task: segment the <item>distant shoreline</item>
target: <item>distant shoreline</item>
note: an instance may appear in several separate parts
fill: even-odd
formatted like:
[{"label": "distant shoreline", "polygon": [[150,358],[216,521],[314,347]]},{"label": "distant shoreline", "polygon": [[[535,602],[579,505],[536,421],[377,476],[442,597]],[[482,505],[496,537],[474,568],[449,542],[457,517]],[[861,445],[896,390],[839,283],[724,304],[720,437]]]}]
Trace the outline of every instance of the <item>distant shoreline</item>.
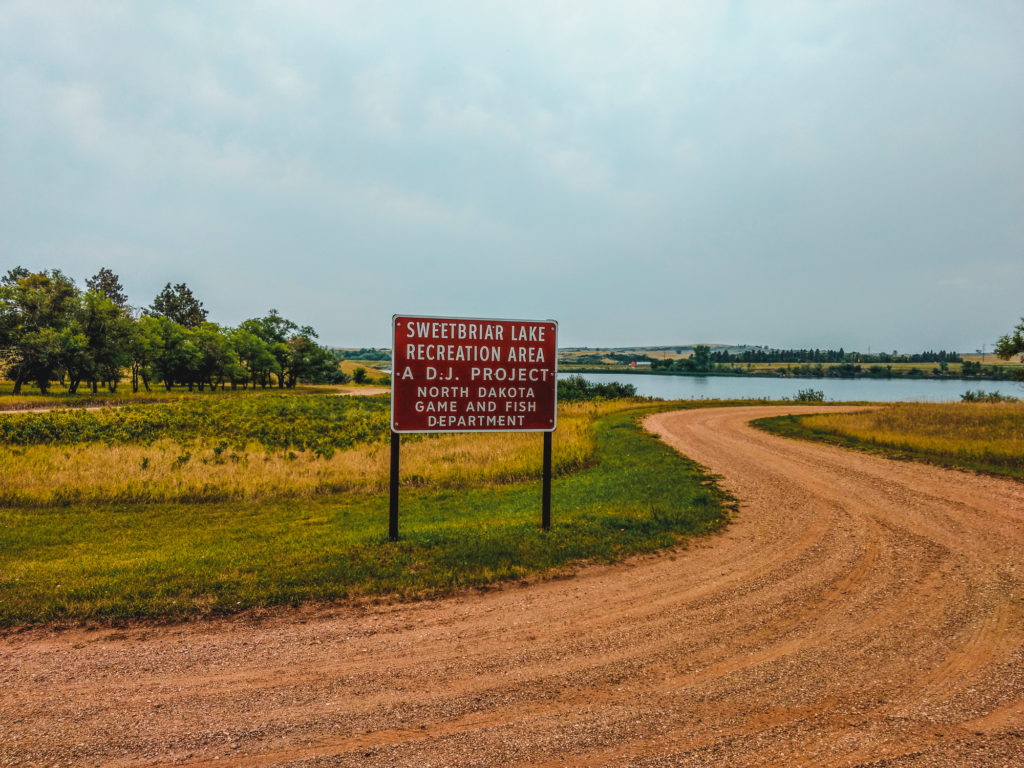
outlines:
[{"label": "distant shoreline", "polygon": [[927,380],[943,381],[947,380],[962,381],[1019,381],[1013,377],[995,377],[988,375],[935,374],[929,371],[918,375],[894,372],[888,375],[873,375],[867,372],[851,375],[817,375],[795,374],[783,369],[777,371],[738,372],[732,371],[710,371],[706,372],[653,370],[647,367],[578,366],[571,364],[557,366],[559,373],[585,373],[667,376],[697,377],[753,378],[808,380],[842,379],[846,380],[867,379],[877,380],[896,379]]}]

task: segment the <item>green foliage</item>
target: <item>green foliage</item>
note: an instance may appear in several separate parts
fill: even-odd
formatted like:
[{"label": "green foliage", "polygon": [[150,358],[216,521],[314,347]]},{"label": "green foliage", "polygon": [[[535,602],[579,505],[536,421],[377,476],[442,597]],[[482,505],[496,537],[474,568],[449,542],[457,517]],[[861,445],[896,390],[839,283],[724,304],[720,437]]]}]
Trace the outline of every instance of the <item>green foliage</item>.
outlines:
[{"label": "green foliage", "polygon": [[370,348],[361,348],[357,350],[332,349],[331,352],[337,360],[382,361],[390,361],[391,357],[390,353],[384,349]]},{"label": "green foliage", "polygon": [[574,375],[557,381],[557,395],[560,402],[574,402],[588,400],[625,398],[636,397],[636,389],[634,385],[615,382],[603,384],[588,382],[583,376]]},{"label": "green foliage", "polygon": [[293,387],[300,382],[329,383],[337,366],[331,352],[314,341],[317,332],[280,316],[273,308],[266,317],[249,319],[231,331],[206,321],[207,312],[185,284],[166,285],[143,317],[133,317],[117,275],[105,268],[87,282],[89,290],[81,292],[60,271],[34,273],[19,267],[9,271],[0,282],[0,367],[15,384],[13,394],[20,394],[22,384],[33,383],[45,394],[55,379],[67,384],[69,394],[75,394],[82,383],[90,383],[94,394],[102,381],[113,393],[126,369],[130,371],[133,393],[143,386],[149,392],[151,380],[161,381],[168,390],[178,385],[201,389],[239,385]]},{"label": "green foliage", "polygon": [[327,374],[325,378],[325,383],[340,385],[347,384],[351,379],[350,375],[339,369],[334,369]]},{"label": "green foliage", "polygon": [[712,352],[709,345],[698,344],[694,346],[690,357],[686,358],[652,360],[652,370],[660,370],[693,373],[708,373],[715,369]]},{"label": "green foliage", "polygon": [[313,341],[318,335],[310,326],[301,326],[281,316],[276,309],[271,309],[265,317],[248,319],[241,324],[240,329],[261,342],[264,348],[260,353],[259,362],[253,369],[254,376],[261,376],[260,383],[266,386],[270,373],[276,374],[278,387],[293,387],[300,379],[317,383],[330,383],[337,366],[332,352]]},{"label": "green foliage", "polygon": [[[986,366],[963,360],[958,354],[942,350],[900,355],[896,352],[868,354],[838,350],[803,349],[787,350],[760,348],[733,353],[723,349],[710,350],[706,345],[697,345],[689,358],[653,360],[651,371],[690,374],[712,373],[717,374],[809,377],[860,378],[865,376],[879,378],[931,376],[937,378],[950,378],[960,375],[967,377],[982,375],[986,378],[998,379],[1011,378],[1015,372],[1007,367]],[[934,363],[938,366],[929,370],[902,367],[907,363]],[[951,368],[951,364],[963,362],[962,375],[959,370]],[[583,358],[577,357],[571,362],[582,362]]]},{"label": "green foliage", "polygon": [[93,277],[86,280],[87,289],[98,293],[108,299],[122,309],[128,310],[128,300],[118,276],[111,270],[104,267]]},{"label": "green foliage", "polygon": [[255,442],[271,450],[310,450],[323,455],[361,443],[382,441],[390,435],[388,401],[376,398],[344,398],[328,395],[274,395],[242,398],[190,400],[168,404],[143,405],[88,411],[82,409],[7,415],[0,419],[0,443],[11,445],[70,445],[93,442],[109,444],[149,444],[160,439],[172,439],[184,445],[196,440],[218,437],[239,448]]},{"label": "green foliage", "polygon": [[518,578],[581,561],[608,561],[676,544],[681,538],[717,530],[728,518],[730,502],[699,467],[638,428],[636,411],[614,413],[594,425],[600,452],[596,466],[556,480],[553,487],[553,525],[549,533],[539,530],[539,492],[537,482],[456,492],[428,488],[403,491],[399,542],[387,542],[387,496],[342,495],[302,502],[284,500],[260,504],[157,505],[62,508],[60,515],[34,510],[0,509],[0,625],[227,613],[264,606],[350,598],[361,595],[429,596],[504,579]]},{"label": "green foliage", "polygon": [[[995,352],[1000,358],[1008,360],[1017,355],[1021,355],[1021,361],[1024,362],[1024,317],[1011,333],[1003,336],[998,340]],[[1017,372],[1018,378],[1024,378],[1024,370]]]},{"label": "green foliage", "polygon": [[693,370],[699,372],[705,372],[710,371],[712,367],[711,358],[711,351],[709,346],[699,344],[694,346],[692,355],[688,362],[689,362]]},{"label": "green foliage", "polygon": [[[19,394],[22,383],[33,382],[45,393],[62,368],[64,344],[77,309],[77,291],[73,282],[58,270],[34,273],[17,266],[8,272],[0,283],[0,347],[4,352],[4,362],[8,375],[15,383],[15,394]],[[84,339],[74,339],[74,346],[79,347],[86,345]]]},{"label": "green foliage", "polygon": [[365,368],[361,367],[358,367],[353,370],[352,377],[354,383],[359,384],[364,384],[367,380],[367,372]]},{"label": "green foliage", "polygon": [[819,403],[825,401],[825,395],[823,391],[810,388],[802,389],[797,392],[794,398],[795,402],[808,403]]},{"label": "green foliage", "polygon": [[252,321],[245,321],[240,327],[231,331],[229,337],[239,359],[240,364],[246,372],[245,378],[246,382],[265,382],[273,374],[280,374],[281,370],[276,357],[272,354],[270,345],[252,326]]},{"label": "green foliage", "polygon": [[985,402],[990,403],[1013,402],[1017,402],[1018,398],[1001,394],[1000,392],[996,391],[987,392],[980,389],[976,391],[972,390],[965,391],[961,396],[961,402]]},{"label": "green foliage", "polygon": [[152,315],[158,317],[164,317],[171,321],[189,328],[197,328],[206,321],[208,313],[201,302],[195,298],[192,292],[185,283],[180,283],[173,286],[168,282],[154,300],[148,311]]},{"label": "green foliage", "polygon": [[313,341],[316,335],[310,328],[304,328],[287,340],[288,352],[286,374],[286,385],[293,386],[300,379],[316,383],[329,383],[337,366],[333,356],[328,350]]},{"label": "green foliage", "polygon": [[77,296],[77,304],[70,321],[61,334],[61,354],[62,372],[68,376],[68,392],[74,395],[82,381],[91,383],[95,392],[98,380],[106,382],[110,391],[115,391],[123,368],[131,362],[130,350],[135,324],[126,309],[99,291],[90,290]]},{"label": "green foliage", "polygon": [[842,378],[852,378],[858,376],[861,371],[861,365],[847,362],[832,366],[825,369],[825,375],[829,377]]},{"label": "green foliage", "polygon": [[711,354],[712,361],[718,363],[877,363],[885,364],[898,363],[924,363],[961,362],[962,358],[958,353],[941,350],[902,355],[895,351],[891,353],[877,353],[847,352],[842,348],[837,350],[825,349],[772,349],[761,347],[734,353],[724,350],[717,350]]}]

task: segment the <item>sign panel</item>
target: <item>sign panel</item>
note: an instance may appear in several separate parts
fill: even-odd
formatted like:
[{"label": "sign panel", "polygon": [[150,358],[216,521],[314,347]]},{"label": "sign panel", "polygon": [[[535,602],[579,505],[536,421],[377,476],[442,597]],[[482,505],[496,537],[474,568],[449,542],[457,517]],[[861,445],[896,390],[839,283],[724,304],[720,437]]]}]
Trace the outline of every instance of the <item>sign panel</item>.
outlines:
[{"label": "sign panel", "polygon": [[553,321],[509,320],[395,315],[393,319],[392,430],[403,432],[554,431],[556,423],[557,322]]}]

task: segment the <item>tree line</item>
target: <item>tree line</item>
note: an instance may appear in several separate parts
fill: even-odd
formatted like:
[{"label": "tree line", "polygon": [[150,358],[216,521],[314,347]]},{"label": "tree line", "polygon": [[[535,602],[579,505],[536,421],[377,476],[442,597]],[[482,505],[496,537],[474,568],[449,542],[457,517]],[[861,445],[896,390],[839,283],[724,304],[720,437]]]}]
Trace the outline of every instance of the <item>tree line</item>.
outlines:
[{"label": "tree line", "polygon": [[[1019,378],[1019,370],[995,366],[984,366],[980,363],[965,361],[956,352],[934,351],[905,355],[881,353],[874,354],[848,353],[843,350],[780,350],[763,348],[732,354],[720,350],[714,351],[707,345],[696,345],[690,357],[671,360],[653,360],[651,366],[653,370],[672,372],[703,373],[718,372],[743,374],[742,362],[747,364],[773,362],[792,363],[787,369],[776,369],[786,375],[841,378],[866,376],[879,378],[890,378],[894,375],[948,377],[982,377],[996,379]],[[930,372],[922,368],[894,369],[893,362],[938,364]],[[1012,347],[1012,337],[1003,337],[1000,349]],[[949,369],[949,363],[962,361],[960,372],[954,372]]]},{"label": "tree line", "polygon": [[8,271],[0,281],[0,365],[6,378],[14,382],[14,394],[20,394],[23,384],[35,384],[45,395],[57,381],[72,394],[84,385],[96,392],[101,385],[114,392],[127,373],[134,393],[158,383],[169,390],[178,385],[194,389],[259,386],[294,387],[299,381],[341,383],[347,380],[330,351],[316,342],[318,335],[311,326],[300,326],[272,309],[264,316],[248,319],[232,329],[207,320],[208,312],[185,283],[167,284],[147,308],[130,307],[118,276],[105,267],[86,281],[85,290],[79,289],[73,280],[57,269],[32,272],[20,266]]},{"label": "tree line", "polygon": [[843,348],[837,350],[825,349],[751,349],[736,353],[723,350],[713,350],[707,345],[696,345],[690,357],[671,360],[651,359],[652,369],[659,370],[709,372],[720,366],[743,364],[773,363],[818,364],[830,363],[848,367],[850,371],[859,370],[859,364],[926,363],[946,364],[963,361],[959,353],[943,351],[928,351],[914,354],[846,352]]},{"label": "tree line", "polygon": [[879,353],[846,352],[842,347],[837,350],[816,349],[754,349],[736,353],[720,350],[709,353],[711,361],[719,363],[893,363],[946,363],[963,362],[959,353],[944,351],[927,351],[913,354]]}]

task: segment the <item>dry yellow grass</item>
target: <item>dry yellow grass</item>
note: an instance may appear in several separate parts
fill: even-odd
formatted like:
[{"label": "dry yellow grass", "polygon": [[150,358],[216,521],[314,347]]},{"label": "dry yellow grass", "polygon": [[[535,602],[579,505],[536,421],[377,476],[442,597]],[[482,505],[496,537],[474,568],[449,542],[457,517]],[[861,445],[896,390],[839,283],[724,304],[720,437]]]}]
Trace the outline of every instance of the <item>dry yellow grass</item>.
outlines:
[{"label": "dry yellow grass", "polygon": [[805,417],[802,425],[815,432],[849,439],[868,445],[984,468],[989,465],[1024,472],[1024,402],[1007,403],[901,403],[869,412],[822,414]]},{"label": "dry yellow grass", "polygon": [[[48,506],[72,503],[100,503],[195,502],[312,496],[334,492],[377,493],[388,485],[389,449],[387,444],[365,445],[336,453],[330,458],[316,458],[313,453],[268,453],[254,444],[242,451],[216,450],[217,441],[199,442],[186,447],[165,439],[149,446],[88,444],[65,447],[46,446],[0,447],[0,504],[23,506]],[[503,484],[540,475],[542,439],[537,433],[485,433],[481,434],[448,434],[402,443],[402,484],[455,488]],[[590,464],[595,450],[591,427],[596,416],[623,407],[621,403],[563,405],[553,443],[553,467],[556,474],[568,472]]]},{"label": "dry yellow grass", "polygon": [[998,357],[994,354],[990,352],[984,355],[978,354],[972,354],[962,355],[963,360],[971,362],[981,363],[985,365],[1005,365],[1020,366],[1022,363],[1022,356],[1018,355],[1014,355],[1011,359],[1005,360]]}]

